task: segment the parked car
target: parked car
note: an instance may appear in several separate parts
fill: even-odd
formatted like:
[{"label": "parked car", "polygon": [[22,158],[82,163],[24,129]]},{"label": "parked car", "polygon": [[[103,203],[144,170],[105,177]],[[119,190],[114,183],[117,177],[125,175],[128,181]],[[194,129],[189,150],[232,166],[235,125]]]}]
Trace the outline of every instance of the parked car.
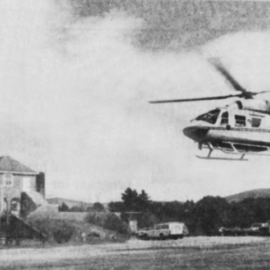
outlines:
[{"label": "parked car", "polygon": [[151,228],[147,228],[141,229],[137,231],[137,237],[140,239],[146,239],[144,240],[151,239],[159,239],[163,240],[168,239],[175,239],[182,238],[188,234],[188,229],[184,223],[176,222],[166,222],[168,223],[157,224]]},{"label": "parked car", "polygon": [[269,226],[269,224],[267,223],[253,223],[250,228],[242,228],[238,227],[230,228],[221,227],[219,230],[219,233],[223,236],[245,236],[243,235],[263,236],[270,235]]},{"label": "parked car", "polygon": [[239,227],[229,228],[222,227],[219,229],[219,233],[223,236],[238,236],[247,235],[248,233],[247,229],[243,229]]},{"label": "parked car", "polygon": [[262,223],[253,223],[250,228],[250,231],[253,232],[259,232],[260,228],[262,227]]},{"label": "parked car", "polygon": [[267,223],[255,223],[251,225],[250,232],[251,235],[269,235],[269,224]]}]

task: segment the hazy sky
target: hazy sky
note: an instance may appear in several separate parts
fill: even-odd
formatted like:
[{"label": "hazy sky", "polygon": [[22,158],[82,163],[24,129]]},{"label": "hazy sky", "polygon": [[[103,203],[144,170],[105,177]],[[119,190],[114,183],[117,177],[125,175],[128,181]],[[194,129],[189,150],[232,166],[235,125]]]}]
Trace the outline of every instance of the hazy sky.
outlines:
[{"label": "hazy sky", "polygon": [[158,51],[144,50],[134,44],[134,36],[147,22],[142,19],[129,16],[124,12],[114,10],[99,17],[90,17],[78,18],[74,17],[70,5],[64,0],[58,6],[54,1],[44,0],[2,0],[0,6],[0,154],[10,156],[35,170],[46,172],[47,195],[89,201],[99,201],[104,202],[120,199],[120,195],[128,186],[139,190],[143,189],[155,200],[176,200],[199,199],[206,195],[217,195],[224,196],[255,188],[269,188],[270,159],[266,157],[251,157],[249,162],[201,161],[194,156],[199,153],[196,145],[182,134],[182,129],[199,114],[232,101],[189,104],[149,105],[148,100],[206,96],[233,93],[231,87],[224,79],[206,60],[210,57],[218,57],[243,86],[253,91],[270,90],[270,33],[266,31],[262,32],[239,32],[222,36],[203,45],[177,51],[166,50]]}]

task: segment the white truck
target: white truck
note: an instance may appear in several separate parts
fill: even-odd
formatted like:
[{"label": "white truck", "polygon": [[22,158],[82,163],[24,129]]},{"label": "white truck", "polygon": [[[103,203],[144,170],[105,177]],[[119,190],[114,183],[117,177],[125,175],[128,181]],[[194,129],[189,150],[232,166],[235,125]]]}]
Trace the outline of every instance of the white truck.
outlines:
[{"label": "white truck", "polygon": [[137,234],[137,238],[146,240],[149,239],[159,239],[163,240],[168,239],[175,239],[182,238],[188,234],[188,229],[184,223],[176,222],[169,222],[165,223],[157,224],[156,225],[150,228],[146,228],[138,230],[136,236]]}]

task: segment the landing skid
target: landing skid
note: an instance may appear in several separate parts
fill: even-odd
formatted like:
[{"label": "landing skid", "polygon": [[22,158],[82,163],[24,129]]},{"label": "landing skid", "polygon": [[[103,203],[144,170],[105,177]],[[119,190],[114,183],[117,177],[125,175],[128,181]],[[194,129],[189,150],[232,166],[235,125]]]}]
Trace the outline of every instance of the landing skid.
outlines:
[{"label": "landing skid", "polygon": [[[241,154],[241,157],[237,159],[238,158],[231,158],[215,157],[211,157],[211,155],[214,150],[214,149],[211,143],[207,143],[206,149],[207,148],[209,149],[209,153],[208,153],[207,157],[198,156],[198,154],[196,157],[201,159],[212,160],[221,160],[225,161],[223,160],[230,161],[248,161],[248,159],[244,159],[245,155],[246,154]],[[199,145],[199,149],[202,149],[202,145],[200,143]],[[232,153],[235,154],[239,154],[237,153]]]},{"label": "landing skid", "polygon": [[196,155],[197,158],[207,160],[216,160],[231,161],[248,161],[248,159],[246,159],[242,158],[242,157],[238,159],[234,158],[230,158],[214,157],[209,156],[211,157],[206,156],[208,157],[204,157]]}]

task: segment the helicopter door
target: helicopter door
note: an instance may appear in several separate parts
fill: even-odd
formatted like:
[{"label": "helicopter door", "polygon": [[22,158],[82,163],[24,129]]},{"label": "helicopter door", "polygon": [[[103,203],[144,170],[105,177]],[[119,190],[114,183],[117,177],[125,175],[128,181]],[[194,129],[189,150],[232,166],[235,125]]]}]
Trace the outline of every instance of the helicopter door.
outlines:
[{"label": "helicopter door", "polygon": [[227,125],[229,122],[229,116],[228,112],[223,112],[221,116],[221,123],[220,121],[221,125]]}]

